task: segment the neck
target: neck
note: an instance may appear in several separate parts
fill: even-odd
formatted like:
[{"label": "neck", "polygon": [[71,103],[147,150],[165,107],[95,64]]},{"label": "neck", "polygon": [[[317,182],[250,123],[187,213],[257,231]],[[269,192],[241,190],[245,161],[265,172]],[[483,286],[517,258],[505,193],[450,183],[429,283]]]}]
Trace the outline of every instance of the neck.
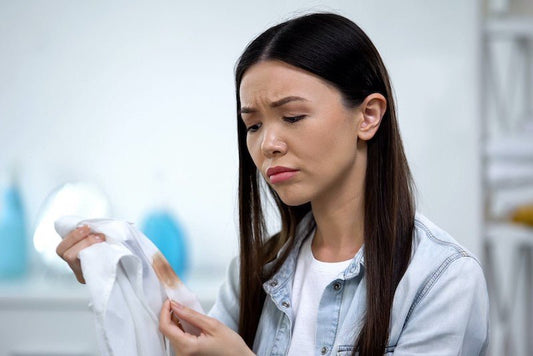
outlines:
[{"label": "neck", "polygon": [[363,154],[358,155],[355,163],[348,173],[343,176],[343,180],[321,197],[311,202],[313,215],[317,225],[317,229],[312,245],[312,250],[316,259],[326,262],[344,261],[353,257],[364,243],[364,203],[366,163],[366,144]]}]

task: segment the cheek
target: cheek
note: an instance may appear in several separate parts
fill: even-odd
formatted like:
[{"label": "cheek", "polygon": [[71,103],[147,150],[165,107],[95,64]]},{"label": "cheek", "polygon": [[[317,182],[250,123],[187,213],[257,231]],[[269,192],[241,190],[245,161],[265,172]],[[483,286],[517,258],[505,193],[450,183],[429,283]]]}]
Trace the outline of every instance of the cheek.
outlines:
[{"label": "cheek", "polygon": [[320,138],[320,142],[323,146],[316,145],[306,158],[306,179],[302,181],[297,190],[288,193],[287,200],[292,202],[296,202],[300,199],[304,199],[310,201],[335,187],[344,184],[346,178],[355,165],[356,159],[356,143],[350,144],[344,139],[342,143],[330,135],[325,135]]},{"label": "cheek", "polygon": [[[305,143],[307,148],[305,154],[309,162],[313,162],[321,172],[334,170],[338,168],[340,164],[345,164],[345,161],[354,155],[356,150],[357,138],[356,134],[352,132],[352,128],[347,125],[338,124],[336,125],[329,125],[322,127],[318,130],[314,130],[312,137],[308,136]],[[314,142],[310,146],[309,142]]]},{"label": "cheek", "polygon": [[332,171],[341,171],[353,165],[355,161],[357,152],[356,145],[357,147],[357,136],[351,134],[347,132],[339,132],[337,136],[329,141],[329,149],[330,153],[327,160],[327,167]]}]

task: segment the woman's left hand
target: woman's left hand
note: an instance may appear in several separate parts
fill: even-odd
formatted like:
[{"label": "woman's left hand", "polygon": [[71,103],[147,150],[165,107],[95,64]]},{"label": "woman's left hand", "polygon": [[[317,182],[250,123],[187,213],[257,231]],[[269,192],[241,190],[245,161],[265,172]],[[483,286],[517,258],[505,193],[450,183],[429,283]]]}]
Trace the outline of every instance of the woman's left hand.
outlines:
[{"label": "woman's left hand", "polygon": [[[160,315],[159,328],[162,333],[169,339],[177,355],[183,356],[190,355],[254,355],[240,336],[235,332],[216,319],[207,316],[197,312],[176,302],[167,300],[163,305]],[[201,329],[201,334],[197,336],[184,332],[172,319],[171,313],[174,313],[178,318],[191,324]]]}]

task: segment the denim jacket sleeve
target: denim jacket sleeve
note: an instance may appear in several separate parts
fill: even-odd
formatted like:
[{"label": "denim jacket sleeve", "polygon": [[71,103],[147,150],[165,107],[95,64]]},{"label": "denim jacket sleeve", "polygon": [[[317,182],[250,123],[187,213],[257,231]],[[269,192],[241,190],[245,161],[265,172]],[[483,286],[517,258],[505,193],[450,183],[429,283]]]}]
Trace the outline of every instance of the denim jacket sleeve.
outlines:
[{"label": "denim jacket sleeve", "polygon": [[484,276],[478,261],[473,256],[463,256],[441,267],[422,289],[417,301],[412,305],[393,354],[397,356],[406,355],[485,355],[488,341],[488,313],[489,303]]},{"label": "denim jacket sleeve", "polygon": [[215,303],[209,312],[208,315],[218,320],[233,330],[237,332],[238,328],[239,312],[239,300],[240,296],[239,289],[239,260],[238,256],[233,258],[227,270],[227,275],[224,282],[219,289]]}]

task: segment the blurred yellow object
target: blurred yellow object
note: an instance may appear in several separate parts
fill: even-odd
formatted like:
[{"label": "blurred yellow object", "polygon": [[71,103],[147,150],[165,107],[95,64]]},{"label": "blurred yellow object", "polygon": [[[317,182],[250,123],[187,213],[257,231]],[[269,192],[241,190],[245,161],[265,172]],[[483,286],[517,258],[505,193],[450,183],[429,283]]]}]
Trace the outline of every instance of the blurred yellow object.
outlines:
[{"label": "blurred yellow object", "polygon": [[523,205],[518,207],[512,212],[511,216],[511,220],[514,222],[524,224],[531,226],[533,226],[533,204],[528,204],[530,205]]}]

